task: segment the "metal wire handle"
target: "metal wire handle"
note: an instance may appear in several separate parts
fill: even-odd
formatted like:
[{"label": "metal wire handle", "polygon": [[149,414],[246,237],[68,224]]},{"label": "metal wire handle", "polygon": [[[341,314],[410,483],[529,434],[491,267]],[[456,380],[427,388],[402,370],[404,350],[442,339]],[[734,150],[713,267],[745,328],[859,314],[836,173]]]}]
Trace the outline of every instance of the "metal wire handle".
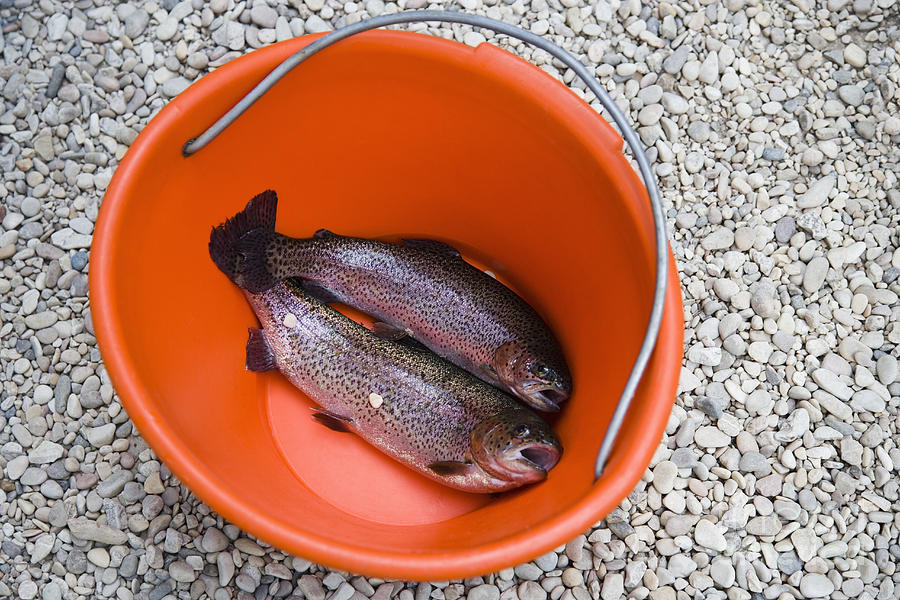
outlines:
[{"label": "metal wire handle", "polygon": [[199,136],[188,141],[183,148],[183,155],[189,156],[200,150],[213,140],[292,69],[325,48],[358,33],[386,26],[418,22],[434,21],[465,24],[486,29],[521,40],[549,53],[570,68],[596,96],[618,127],[633,153],[649,195],[653,215],[656,247],[656,276],[654,296],[648,326],[638,355],[603,439],[595,461],[595,477],[600,478],[629,407],[655,346],[661,326],[667,281],[667,263],[668,249],[664,214],[659,191],[648,160],[638,136],[622,112],[602,86],[574,56],[543,37],[509,24],[482,16],[455,12],[426,10],[405,12],[368,19],[336,30],[316,40],[281,63],[232,108]]}]

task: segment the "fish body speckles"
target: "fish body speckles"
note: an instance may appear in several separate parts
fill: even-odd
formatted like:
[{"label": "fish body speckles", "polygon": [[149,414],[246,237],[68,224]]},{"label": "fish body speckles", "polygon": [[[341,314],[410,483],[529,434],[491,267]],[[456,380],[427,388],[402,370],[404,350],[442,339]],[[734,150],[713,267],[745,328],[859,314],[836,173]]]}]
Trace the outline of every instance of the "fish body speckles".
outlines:
[{"label": "fish body speckles", "polygon": [[[414,339],[441,356],[487,382],[509,391],[537,410],[555,411],[571,392],[571,375],[559,344],[549,327],[530,305],[495,278],[467,263],[453,247],[435,240],[404,240],[404,245],[342,236],[321,229],[310,239],[294,239],[274,233],[275,192],[265,192],[257,205],[252,200],[248,207],[223,226],[222,237],[229,237],[240,249],[238,284],[254,292],[263,291],[278,281],[293,277],[303,278],[306,291],[323,302],[339,301],[372,315],[400,331],[407,330]],[[236,267],[231,261],[219,260],[220,268],[233,271]]]},{"label": "fish body speckles", "polygon": [[[429,352],[403,344],[402,326],[383,323],[371,331],[325,304],[338,298],[338,294],[313,281],[277,280],[263,266],[266,260],[277,266],[287,259],[274,244],[274,193],[267,192],[253,199],[246,209],[212,231],[209,247],[212,260],[235,284],[242,288],[262,327],[249,329],[246,366],[250,371],[265,372],[276,368],[318,405],[311,418],[334,430],[353,432],[398,461],[443,484],[471,492],[498,492],[543,480],[558,461],[563,448],[546,422],[507,394]],[[361,270],[335,270],[335,277],[352,285],[367,285],[361,273],[372,267],[401,278],[403,272],[390,270],[398,258],[390,253],[359,253],[348,247],[334,247],[333,251]],[[466,263],[440,243],[424,242],[427,251],[458,266]],[[374,287],[371,296],[380,302],[399,302],[396,290]],[[519,347],[505,343],[501,356],[509,365],[523,359]],[[311,242],[329,243],[345,239],[326,232],[318,232]],[[437,340],[445,331],[433,328],[433,320],[421,323]],[[408,327],[420,338],[421,332],[412,322]],[[423,310],[437,311],[436,305],[422,305]],[[469,324],[469,330],[490,327]],[[443,303],[455,300],[444,294]],[[435,297],[435,286],[427,296]]]},{"label": "fish body speckles", "polygon": [[[306,294],[296,283],[279,283],[264,293],[246,295],[261,324],[278,369],[296,386],[323,408],[317,419],[333,429],[353,431],[389,455],[428,476],[456,488],[476,492],[503,491],[532,481],[511,480],[477,467],[473,460],[473,434],[482,423],[499,415],[506,421],[527,423],[535,429],[547,430],[545,444],[558,444],[546,424],[536,415],[501,392],[431,354],[409,349],[397,343],[377,337],[368,330]],[[290,316],[297,320],[289,328]],[[374,383],[379,391],[371,391]]]}]

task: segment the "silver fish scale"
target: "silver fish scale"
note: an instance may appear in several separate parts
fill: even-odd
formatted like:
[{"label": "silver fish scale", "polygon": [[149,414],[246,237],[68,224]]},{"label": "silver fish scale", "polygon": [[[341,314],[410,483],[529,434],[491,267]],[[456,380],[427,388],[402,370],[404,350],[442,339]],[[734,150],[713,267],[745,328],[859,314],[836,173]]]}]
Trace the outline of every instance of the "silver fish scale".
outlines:
[{"label": "silver fish scale", "polygon": [[[462,489],[503,489],[510,486],[479,469],[466,476],[439,476],[429,471],[427,465],[442,461],[465,461],[470,459],[470,433],[477,424],[487,417],[509,410],[511,417],[531,418],[530,413],[500,391],[475,379],[427,352],[419,352],[379,338],[365,328],[311,297],[291,283],[281,283],[261,294],[246,294],[262,325],[267,341],[275,356],[278,368],[290,381],[328,411],[352,419],[351,429],[386,453],[433,478]],[[368,400],[373,391],[385,400],[380,407],[374,408]],[[296,318],[296,324],[290,328],[285,325],[286,317],[289,324]]]},{"label": "silver fish scale", "polygon": [[277,279],[300,277],[320,283],[340,300],[400,329],[411,328],[418,340],[440,355],[492,384],[498,382],[483,370],[483,366],[491,364],[496,350],[506,342],[517,340],[527,345],[534,357],[552,366],[565,364],[557,341],[539,315],[523,300],[508,288],[457,257],[376,241],[331,234],[321,238],[297,239],[276,235],[267,252],[268,268]]}]

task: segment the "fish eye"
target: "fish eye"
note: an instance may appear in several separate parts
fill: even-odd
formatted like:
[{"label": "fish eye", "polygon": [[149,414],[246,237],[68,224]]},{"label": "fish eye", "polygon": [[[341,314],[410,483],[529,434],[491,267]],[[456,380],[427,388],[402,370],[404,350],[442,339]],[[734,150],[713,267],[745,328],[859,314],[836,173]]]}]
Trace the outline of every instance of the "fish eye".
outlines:
[{"label": "fish eye", "polygon": [[525,437],[531,433],[530,429],[527,425],[521,424],[514,429],[513,434],[516,438],[521,438]]},{"label": "fish eye", "polygon": [[533,369],[533,373],[538,377],[548,379],[556,375],[555,374],[554,371],[550,368],[544,365],[538,365]]}]

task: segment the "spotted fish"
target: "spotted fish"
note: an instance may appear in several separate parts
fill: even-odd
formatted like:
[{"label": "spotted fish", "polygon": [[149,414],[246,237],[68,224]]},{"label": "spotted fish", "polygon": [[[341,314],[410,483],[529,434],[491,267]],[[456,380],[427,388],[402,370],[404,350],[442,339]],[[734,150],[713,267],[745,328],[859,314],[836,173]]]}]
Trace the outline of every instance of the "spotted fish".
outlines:
[{"label": "spotted fish", "polygon": [[[556,435],[539,416],[496,388],[485,383],[427,351],[385,339],[307,294],[294,280],[286,280],[260,293],[244,292],[262,327],[250,329],[245,367],[257,373],[276,369],[319,405],[311,417],[334,430],[354,432],[381,451],[431,479],[460,490],[482,493],[498,492],[543,480],[558,461],[563,449]],[[242,281],[235,253],[226,238],[212,238],[210,254],[236,284]]]},{"label": "spotted fish", "polygon": [[510,392],[538,411],[556,411],[573,390],[570,372],[558,341],[536,311],[505,285],[466,262],[453,247],[434,240],[405,240],[403,245],[337,235],[321,229],[310,239],[295,239],[274,232],[277,197],[273,191],[266,191],[252,199],[245,209],[214,230],[212,235],[228,239],[239,251],[241,285],[252,292],[262,292],[288,277],[302,277],[305,290],[319,300],[342,302],[378,318],[378,331],[395,339],[407,334],[434,352],[489,383]]}]

